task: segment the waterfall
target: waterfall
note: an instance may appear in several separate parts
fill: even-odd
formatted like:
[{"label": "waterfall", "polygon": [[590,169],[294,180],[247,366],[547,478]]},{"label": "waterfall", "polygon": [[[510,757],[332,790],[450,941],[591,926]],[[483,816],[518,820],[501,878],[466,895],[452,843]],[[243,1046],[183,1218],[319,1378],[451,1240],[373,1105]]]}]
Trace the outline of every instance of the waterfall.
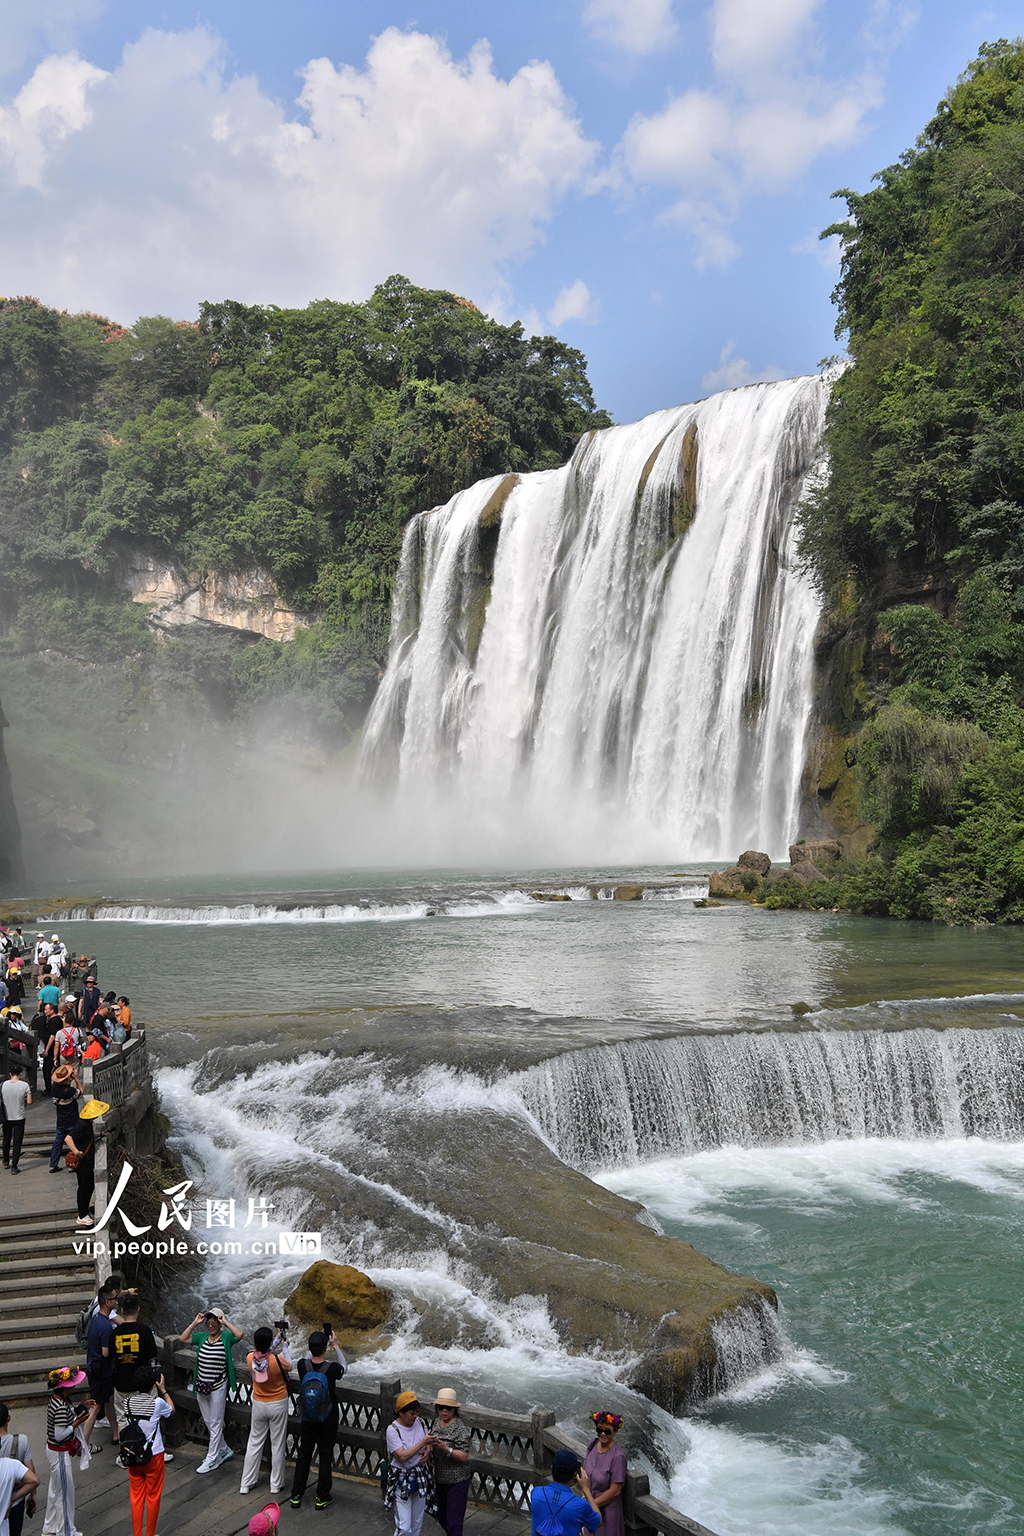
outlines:
[{"label": "waterfall", "polygon": [[413,519],[406,532],[395,596],[391,656],[364,737],[360,770],[372,783],[390,785],[410,826],[444,826],[461,850],[534,852],[544,862],[718,859],[753,845],[780,857],[799,833],[804,742],[811,701],[816,597],[794,566],[793,511],[814,469],[829,385],[817,376],[737,389],[586,436],[563,469],[485,480]]},{"label": "waterfall", "polygon": [[527,1109],[563,1160],[585,1173],[730,1144],[753,1146],[809,1143],[865,1137],[907,1139],[981,1137],[998,1140],[1024,1139],[1024,1028],[1000,1027],[791,1033],[769,1032],[638,1041],[567,1053],[519,1074],[513,1081]]}]

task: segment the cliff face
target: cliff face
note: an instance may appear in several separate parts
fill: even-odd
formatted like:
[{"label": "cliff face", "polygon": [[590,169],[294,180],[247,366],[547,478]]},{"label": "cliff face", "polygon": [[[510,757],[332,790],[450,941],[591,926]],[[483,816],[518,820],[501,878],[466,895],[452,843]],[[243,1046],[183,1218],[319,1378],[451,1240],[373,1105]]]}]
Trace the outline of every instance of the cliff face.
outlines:
[{"label": "cliff face", "polygon": [[21,830],[14,799],[10,771],[3,744],[3,731],[10,726],[0,704],[0,887],[24,878],[24,868],[22,858]]}]

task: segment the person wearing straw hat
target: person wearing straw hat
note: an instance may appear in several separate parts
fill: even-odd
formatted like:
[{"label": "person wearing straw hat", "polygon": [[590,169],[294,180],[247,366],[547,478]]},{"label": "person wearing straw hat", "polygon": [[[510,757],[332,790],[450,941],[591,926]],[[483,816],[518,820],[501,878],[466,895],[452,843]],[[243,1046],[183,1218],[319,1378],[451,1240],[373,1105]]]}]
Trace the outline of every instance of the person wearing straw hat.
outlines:
[{"label": "person wearing straw hat", "polygon": [[77,1408],[70,1403],[70,1393],[86,1381],[86,1372],[73,1366],[63,1366],[49,1372],[47,1382],[51,1393],[46,1412],[47,1458],[50,1472],[45,1515],[43,1523],[43,1536],[81,1536],[74,1522],[75,1492],[73,1474],[73,1457],[81,1457],[83,1466],[88,1465],[88,1452],[75,1432],[87,1415],[88,1409],[83,1405]]},{"label": "person wearing straw hat", "polygon": [[438,1513],[436,1518],[448,1536],[462,1536],[471,1475],[469,1460],[471,1441],[469,1429],[460,1416],[460,1405],[456,1392],[451,1388],[443,1388],[438,1391],[434,1404],[437,1414],[430,1431],[433,1450],[432,1459]]},{"label": "person wearing straw hat", "polygon": [[65,1162],[75,1171],[77,1180],[77,1226],[92,1226],[90,1207],[95,1187],[95,1144],[96,1132],[93,1122],[110,1108],[109,1104],[91,1097],[80,1109],[78,1118],[65,1137]]}]

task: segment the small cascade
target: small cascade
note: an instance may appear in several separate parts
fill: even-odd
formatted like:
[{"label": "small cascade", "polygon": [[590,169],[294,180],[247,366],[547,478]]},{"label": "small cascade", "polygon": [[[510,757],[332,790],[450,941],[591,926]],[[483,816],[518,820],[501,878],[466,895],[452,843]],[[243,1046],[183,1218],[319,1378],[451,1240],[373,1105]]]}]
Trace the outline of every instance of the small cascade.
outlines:
[{"label": "small cascade", "polygon": [[814,470],[829,385],[817,376],[733,390],[586,437],[563,469],[483,481],[411,521],[406,534],[395,598],[391,658],[365,732],[360,768],[366,783],[392,786],[397,814],[412,828],[439,828],[461,854],[535,851],[552,862],[726,858],[751,845],[781,856],[799,831],[805,736],[812,696],[812,644],[819,608],[807,580],[795,569],[793,512]]},{"label": "small cascade", "polygon": [[511,1081],[548,1141],[570,1166],[588,1172],[727,1145],[754,1146],[794,1144],[869,1137],[906,1139],[982,1137],[1001,1141],[1024,1138],[1024,1029],[1011,1028],[793,1033],[771,1032],[637,1041],[564,1054],[523,1072]]}]

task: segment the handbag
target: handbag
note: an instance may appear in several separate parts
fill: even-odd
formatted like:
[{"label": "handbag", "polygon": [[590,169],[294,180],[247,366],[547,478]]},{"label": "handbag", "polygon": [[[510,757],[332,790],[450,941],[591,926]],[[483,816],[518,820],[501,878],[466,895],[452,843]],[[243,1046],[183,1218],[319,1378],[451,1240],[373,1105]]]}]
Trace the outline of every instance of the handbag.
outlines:
[{"label": "handbag", "polygon": [[82,1160],[83,1154],[77,1149],[66,1150],[64,1154],[66,1167],[73,1170],[77,1169]]}]

